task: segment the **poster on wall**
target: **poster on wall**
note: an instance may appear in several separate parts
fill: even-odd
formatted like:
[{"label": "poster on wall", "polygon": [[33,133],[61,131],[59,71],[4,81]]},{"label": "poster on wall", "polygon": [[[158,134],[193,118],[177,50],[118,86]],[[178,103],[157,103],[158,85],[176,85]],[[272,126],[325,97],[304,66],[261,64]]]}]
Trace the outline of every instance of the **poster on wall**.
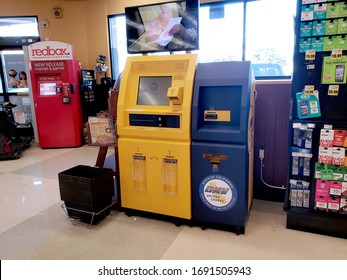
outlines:
[{"label": "poster on wall", "polygon": [[3,68],[5,80],[6,92],[11,93],[15,93],[19,94],[24,93],[28,93],[29,91],[27,78],[27,74],[25,71],[25,64],[24,55],[23,51],[1,51],[1,56],[3,64]]}]

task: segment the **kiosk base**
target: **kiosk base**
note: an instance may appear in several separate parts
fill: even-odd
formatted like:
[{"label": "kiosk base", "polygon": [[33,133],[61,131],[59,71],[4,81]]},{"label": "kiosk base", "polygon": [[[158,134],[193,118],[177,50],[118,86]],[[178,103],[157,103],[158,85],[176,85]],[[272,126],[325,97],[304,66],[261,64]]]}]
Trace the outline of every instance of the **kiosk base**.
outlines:
[{"label": "kiosk base", "polygon": [[205,230],[209,228],[213,229],[226,231],[231,232],[237,234],[235,235],[245,234],[245,227],[234,226],[230,225],[216,223],[210,222],[193,221],[192,226],[196,226],[202,228],[200,229]]},{"label": "kiosk base", "polygon": [[191,219],[191,198],[190,185],[191,181],[190,170],[190,159],[186,156],[190,154],[190,142],[179,142],[155,140],[134,139],[126,138],[119,138],[118,144],[119,148],[119,160],[122,164],[120,166],[120,180],[121,206],[126,208],[159,214],[186,219]]},{"label": "kiosk base", "polygon": [[244,145],[239,145],[192,142],[192,214],[193,220],[200,221],[204,225],[223,225],[228,228],[237,228],[239,232],[244,232],[244,229],[249,211],[251,199],[249,197],[249,185],[247,149]]},{"label": "kiosk base", "polygon": [[190,219],[186,219],[177,217],[164,215],[156,213],[149,212],[138,210],[126,208],[120,208],[119,211],[125,212],[125,214],[129,217],[135,216],[153,219],[165,221],[175,224],[177,227],[185,225],[192,226],[192,222]]}]

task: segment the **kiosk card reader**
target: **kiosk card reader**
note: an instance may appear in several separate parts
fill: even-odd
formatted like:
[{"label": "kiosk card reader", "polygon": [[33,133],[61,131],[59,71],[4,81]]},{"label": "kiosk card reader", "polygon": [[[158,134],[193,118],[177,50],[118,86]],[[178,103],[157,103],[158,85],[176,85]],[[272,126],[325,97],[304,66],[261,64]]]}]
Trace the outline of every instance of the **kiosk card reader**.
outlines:
[{"label": "kiosk card reader", "polygon": [[186,219],[191,219],[191,175],[190,171],[191,165],[190,155],[191,127],[191,105],[197,54],[179,54],[165,56],[140,56],[128,57],[121,81],[117,110],[117,123],[118,141],[120,168],[120,184],[121,206],[125,208],[143,211]]},{"label": "kiosk card reader", "polygon": [[192,219],[206,225],[221,225],[236,228],[239,233],[243,234],[252,199],[253,179],[253,150],[254,82],[249,62],[219,62],[215,63],[199,63],[197,67],[194,89],[192,112]]}]

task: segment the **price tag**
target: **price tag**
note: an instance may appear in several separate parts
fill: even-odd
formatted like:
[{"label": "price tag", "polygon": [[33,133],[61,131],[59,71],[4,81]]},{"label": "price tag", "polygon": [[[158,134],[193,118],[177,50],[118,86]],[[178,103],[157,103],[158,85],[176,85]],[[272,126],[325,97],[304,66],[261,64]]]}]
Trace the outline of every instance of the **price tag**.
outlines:
[{"label": "price tag", "polygon": [[337,96],[339,92],[339,85],[329,85],[328,91],[328,95],[331,96]]},{"label": "price tag", "polygon": [[314,92],[314,86],[312,85],[306,85],[304,89],[304,93],[307,94],[313,94]]},{"label": "price tag", "polygon": [[305,55],[305,60],[315,60],[315,56],[316,52],[313,48],[313,50],[306,50]]},{"label": "price tag", "polygon": [[333,59],[341,59],[342,57],[342,49],[340,48],[336,48],[332,50],[331,57]]}]

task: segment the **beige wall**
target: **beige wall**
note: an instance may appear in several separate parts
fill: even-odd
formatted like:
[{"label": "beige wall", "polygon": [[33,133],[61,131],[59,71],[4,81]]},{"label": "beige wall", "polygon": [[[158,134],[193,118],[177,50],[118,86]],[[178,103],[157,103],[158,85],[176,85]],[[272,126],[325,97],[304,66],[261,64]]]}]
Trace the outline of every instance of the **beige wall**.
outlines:
[{"label": "beige wall", "polygon": [[[86,43],[87,39],[86,26],[85,5],[84,1],[64,1],[42,0],[12,0],[10,1],[0,0],[0,16],[21,16],[34,15],[39,17],[40,24],[42,20],[47,20],[49,24],[47,28],[43,28],[40,26],[41,41],[46,39],[66,42],[71,44],[74,46],[76,59],[80,60],[82,64],[89,65],[88,54],[88,48]],[[63,18],[53,18],[53,8],[58,7],[62,8]]]},{"label": "beige wall", "polygon": [[[129,6],[133,6],[158,2],[164,2],[153,0],[93,0],[29,0],[0,0],[0,16],[24,16],[33,15],[38,16],[40,24],[42,20],[47,20],[50,25],[46,28],[40,27],[41,41],[46,39],[67,42],[74,46],[76,59],[81,61],[83,68],[88,69],[94,68],[98,54],[106,55],[108,59],[106,63],[109,67],[109,57],[108,30],[107,15],[120,14],[124,13],[124,7]],[[53,7],[61,7],[63,18],[53,18]],[[200,0],[201,3],[208,2],[214,2],[219,0]]]},{"label": "beige wall", "polygon": [[[164,2],[167,0],[124,0],[120,1],[114,0],[106,0],[107,4],[108,12],[108,14],[119,14],[124,13],[124,7],[143,5],[159,2]],[[222,0],[200,0],[200,3],[204,3],[217,2],[224,1]],[[166,1],[170,1],[172,0],[168,0]]]}]

